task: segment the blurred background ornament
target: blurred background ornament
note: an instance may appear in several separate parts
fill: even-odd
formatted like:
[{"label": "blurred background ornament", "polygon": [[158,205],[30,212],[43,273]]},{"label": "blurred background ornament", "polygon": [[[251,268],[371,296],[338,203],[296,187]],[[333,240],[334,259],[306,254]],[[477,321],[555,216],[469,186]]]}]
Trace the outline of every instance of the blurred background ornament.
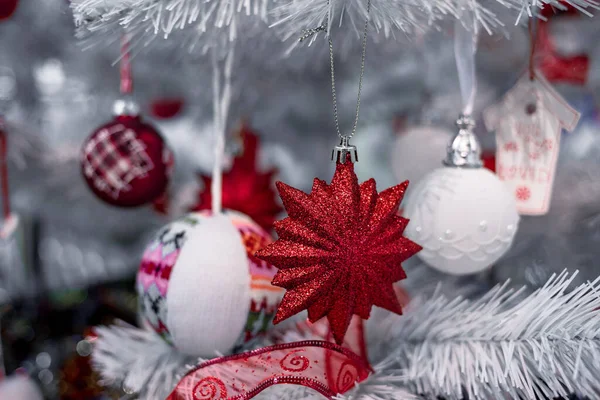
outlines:
[{"label": "blurred background ornament", "polygon": [[153,117],[160,119],[168,119],[176,117],[182,110],[184,108],[185,102],[182,98],[159,98],[152,101],[151,106],[151,113]]},{"label": "blurred background ornament", "polygon": [[541,72],[548,81],[554,83],[568,83],[576,85],[584,85],[587,81],[589,77],[590,63],[590,57],[587,53],[565,55],[560,53],[555,43],[557,39],[562,41],[563,46],[567,42],[564,37],[560,38],[562,32],[558,32],[553,35],[550,28],[551,23],[568,15],[569,19],[578,18],[578,13],[575,8],[567,4],[561,10],[550,6],[545,6],[542,10],[542,14],[547,20],[543,20],[538,23],[537,32],[532,40],[536,42],[531,45],[535,47],[537,65]]},{"label": "blurred background ornament", "polygon": [[65,361],[61,368],[58,387],[60,400],[76,400],[101,399],[106,396],[107,389],[100,384],[100,375],[92,369],[91,362],[92,343],[84,339],[79,342],[73,355]]},{"label": "blurred background ornament", "polygon": [[225,211],[224,215],[213,216],[209,210],[198,213],[191,213],[165,226],[147,248],[142,259],[137,279],[137,288],[144,324],[150,327],[182,353],[197,356],[211,357],[217,354],[226,354],[248,345],[250,341],[261,335],[269,328],[283,291],[270,283],[276,271],[273,266],[256,258],[254,253],[272,240],[267,232],[245,215],[232,211]]},{"label": "blurred background ornament", "polygon": [[[223,208],[238,211],[246,215],[267,231],[271,231],[273,223],[283,209],[278,203],[274,189],[273,179],[278,170],[272,168],[264,172],[259,170],[258,159],[260,148],[260,142],[258,136],[254,133],[244,124],[236,136],[238,148],[230,169],[223,174],[222,181],[222,200]],[[200,178],[204,189],[200,193],[197,204],[190,211],[210,210],[212,206],[211,176],[201,174]]]},{"label": "blurred background ornament", "polygon": [[45,400],[41,392],[36,383],[26,375],[18,376],[10,376],[0,380],[0,399],[29,400]]},{"label": "blurred background ornament", "polygon": [[19,1],[20,0],[0,0],[0,21],[10,18],[12,14],[16,11]]}]

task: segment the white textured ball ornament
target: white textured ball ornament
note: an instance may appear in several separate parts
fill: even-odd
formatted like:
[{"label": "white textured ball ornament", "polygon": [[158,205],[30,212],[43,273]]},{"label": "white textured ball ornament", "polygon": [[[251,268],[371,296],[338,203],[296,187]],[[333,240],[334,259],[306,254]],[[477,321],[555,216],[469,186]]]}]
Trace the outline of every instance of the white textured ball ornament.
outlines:
[{"label": "white textured ball ornament", "polygon": [[33,380],[26,376],[10,376],[0,381],[0,400],[43,400],[44,398],[40,390]]},{"label": "white textured ball ornament", "polygon": [[254,257],[255,251],[272,241],[270,235],[244,214],[229,211],[216,215],[204,211],[189,214],[165,226],[147,248],[144,254],[137,278],[137,288],[143,322],[151,327],[182,353],[195,356],[213,357],[218,353],[227,354],[246,344],[269,327],[283,294],[283,289],[271,285],[271,281],[276,272],[276,267]]},{"label": "white textured ball ornament", "polygon": [[452,275],[463,275],[477,273],[490,267],[510,248],[518,227],[519,219],[514,199],[496,175],[484,168],[467,168],[443,167],[432,172],[412,190],[408,194],[405,205],[405,216],[411,220],[406,231],[408,237],[421,245],[424,249],[417,254],[424,262],[436,269]]},{"label": "white textured ball ornament", "polygon": [[413,185],[417,184],[429,173],[439,167],[440,163],[440,154],[445,154],[448,143],[453,136],[453,132],[447,129],[433,126],[414,126],[406,129],[397,133],[397,136],[391,149],[391,154],[392,166],[395,177],[400,182],[407,180]]}]

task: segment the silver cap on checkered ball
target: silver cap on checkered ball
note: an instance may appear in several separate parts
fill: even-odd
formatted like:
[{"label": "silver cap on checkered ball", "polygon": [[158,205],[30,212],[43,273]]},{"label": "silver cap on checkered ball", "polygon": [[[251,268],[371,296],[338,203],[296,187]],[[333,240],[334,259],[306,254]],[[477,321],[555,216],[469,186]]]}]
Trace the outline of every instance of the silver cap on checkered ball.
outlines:
[{"label": "silver cap on checkered ball", "polygon": [[113,115],[118,116],[137,116],[140,112],[140,108],[138,104],[132,98],[128,97],[124,97],[115,101],[113,105]]}]

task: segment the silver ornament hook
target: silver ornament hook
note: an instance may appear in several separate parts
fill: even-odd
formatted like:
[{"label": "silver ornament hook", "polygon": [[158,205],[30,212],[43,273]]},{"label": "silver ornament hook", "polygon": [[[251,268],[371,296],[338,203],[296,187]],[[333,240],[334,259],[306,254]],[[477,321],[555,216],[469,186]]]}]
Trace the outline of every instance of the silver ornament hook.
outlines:
[{"label": "silver ornament hook", "polygon": [[339,163],[345,163],[349,154],[351,163],[357,163],[358,161],[357,149],[355,145],[350,145],[349,142],[350,138],[347,136],[340,136],[340,144],[334,147],[332,151],[332,161]]},{"label": "silver ornament hook", "polygon": [[446,159],[443,161],[444,165],[451,167],[474,168],[479,168],[483,166],[481,155],[481,146],[473,130],[475,126],[475,120],[469,115],[461,114],[456,122],[459,131],[448,146]]}]

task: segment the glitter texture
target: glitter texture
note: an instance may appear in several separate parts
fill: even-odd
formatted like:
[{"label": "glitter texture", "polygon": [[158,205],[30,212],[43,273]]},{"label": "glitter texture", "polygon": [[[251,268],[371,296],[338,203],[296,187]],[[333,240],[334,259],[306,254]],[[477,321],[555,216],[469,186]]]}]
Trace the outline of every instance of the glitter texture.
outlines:
[{"label": "glitter texture", "polygon": [[392,284],[407,277],[400,263],[420,251],[421,247],[403,236],[408,220],[398,215],[398,209],[408,185],[408,181],[378,193],[375,180],[371,179],[359,185],[352,162],[337,163],[334,176],[330,185],[319,179],[314,180],[312,191],[308,194],[280,182],[277,187],[289,217],[275,223],[275,229],[279,237],[277,241],[257,252],[256,256],[276,266],[279,270],[272,283],[287,290],[273,322],[278,323],[305,309],[312,323],[327,316],[336,342],[341,344],[354,313],[366,320],[373,305],[401,314],[402,310]]}]

